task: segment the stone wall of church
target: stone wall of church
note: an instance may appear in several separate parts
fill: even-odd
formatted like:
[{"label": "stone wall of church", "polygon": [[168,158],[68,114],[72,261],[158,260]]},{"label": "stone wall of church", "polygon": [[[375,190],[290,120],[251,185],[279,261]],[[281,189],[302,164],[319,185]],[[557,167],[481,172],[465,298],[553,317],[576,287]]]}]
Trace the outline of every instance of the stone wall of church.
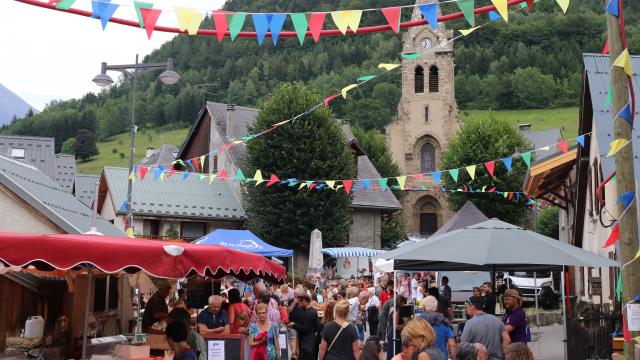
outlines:
[{"label": "stone wall of church", "polygon": [[352,220],[349,229],[349,238],[348,245],[352,247],[360,247],[377,249],[381,249],[381,211],[374,209],[370,209],[354,208],[352,212]]}]

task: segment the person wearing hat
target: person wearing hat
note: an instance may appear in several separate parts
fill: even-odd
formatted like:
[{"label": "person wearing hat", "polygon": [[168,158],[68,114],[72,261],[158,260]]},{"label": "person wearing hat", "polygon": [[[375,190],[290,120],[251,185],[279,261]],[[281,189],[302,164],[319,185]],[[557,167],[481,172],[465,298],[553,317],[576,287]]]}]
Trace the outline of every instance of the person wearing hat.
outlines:
[{"label": "person wearing hat", "polygon": [[527,318],[522,306],[522,298],[517,289],[507,289],[504,294],[504,300],[503,300],[506,311],[502,318],[506,330],[509,334],[512,343],[518,342],[527,343]]},{"label": "person wearing hat", "polygon": [[156,281],[156,286],[159,290],[151,296],[145,306],[142,323],[142,331],[148,333],[153,333],[152,325],[166,318],[168,314],[168,307],[165,299],[170,295],[171,285],[167,280]]}]

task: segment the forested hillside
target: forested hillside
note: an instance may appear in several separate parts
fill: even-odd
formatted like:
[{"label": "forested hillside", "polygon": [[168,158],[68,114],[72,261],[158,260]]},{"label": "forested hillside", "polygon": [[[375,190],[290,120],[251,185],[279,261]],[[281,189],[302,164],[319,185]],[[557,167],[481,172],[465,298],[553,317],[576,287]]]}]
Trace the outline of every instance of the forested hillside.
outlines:
[{"label": "forested hillside", "polygon": [[[329,95],[362,75],[376,72],[377,63],[397,61],[401,50],[401,34],[385,32],[368,35],[321,38],[317,44],[310,38],[301,47],[295,39],[279,39],[277,48],[267,39],[262,47],[254,39],[239,39],[232,43],[227,37],[221,44],[213,37],[178,36],[147,57],[144,61],[162,61],[172,56],[182,79],[174,86],[164,86],[155,78],[158,74],[148,74],[141,80],[138,107],[139,126],[166,129],[186,127],[192,124],[205,99],[254,106],[274,89],[284,83],[298,81],[323,95]],[[499,109],[544,108],[578,104],[581,84],[581,52],[600,52],[606,37],[606,24],[603,12],[604,2],[589,0],[573,0],[565,16],[552,0],[540,0],[530,15],[513,14],[508,24],[501,21],[477,31],[455,43],[456,79],[456,95],[461,108]],[[55,136],[57,146],[83,128],[95,132],[100,140],[125,131],[129,125],[130,83],[123,83],[96,94],[87,94],[84,98],[52,102],[39,114],[15,122],[1,131],[17,134]],[[400,94],[400,74],[398,70],[350,93],[349,101],[338,100],[333,108],[337,115],[346,118],[366,129],[381,129],[394,119]],[[312,2],[301,0],[283,2],[275,0],[229,0],[225,6],[226,10],[249,11],[307,11],[368,8],[412,4],[413,0],[351,0]],[[640,46],[639,26],[640,4],[628,2],[626,20],[631,52],[635,54]],[[361,24],[380,24],[386,22],[378,12],[365,12]],[[445,24],[450,29],[468,28],[462,20]],[[443,12],[457,11],[456,4],[448,3]],[[477,0],[476,7],[488,4],[489,0]],[[486,15],[477,16],[478,22],[486,22]],[[410,17],[409,10],[404,10],[403,21]],[[251,19],[247,18],[244,29],[250,29]],[[206,20],[203,26],[212,28],[211,20]],[[291,22],[287,20],[285,29],[292,29]],[[333,25],[328,17],[325,28]]]}]

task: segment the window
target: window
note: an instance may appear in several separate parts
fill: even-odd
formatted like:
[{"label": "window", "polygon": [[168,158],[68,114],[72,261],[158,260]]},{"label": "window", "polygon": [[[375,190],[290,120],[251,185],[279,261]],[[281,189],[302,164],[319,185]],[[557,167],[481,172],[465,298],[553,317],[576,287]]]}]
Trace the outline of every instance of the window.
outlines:
[{"label": "window", "polygon": [[160,224],[158,220],[144,219],[143,222],[143,235],[148,237],[157,238],[160,234]]},{"label": "window", "polygon": [[420,166],[421,172],[430,172],[434,171],[436,166],[435,161],[435,148],[433,144],[429,143],[425,143],[421,149]]},{"label": "window", "polygon": [[181,222],[181,239],[196,239],[201,237],[206,234],[206,224],[201,222]]},{"label": "window", "polygon": [[415,93],[423,93],[424,91],[424,70],[421,66],[417,66],[415,69],[414,79],[415,85],[414,83]]},{"label": "window", "polygon": [[439,75],[438,68],[434,65],[429,68],[429,92],[438,92],[439,90]]},{"label": "window", "polygon": [[25,149],[23,148],[11,148],[11,157],[19,159],[24,159],[25,157]]},{"label": "window", "polygon": [[217,173],[218,171],[218,157],[219,156],[216,155],[212,156],[212,166],[211,173]]},{"label": "window", "polygon": [[427,106],[425,106],[425,122],[428,122],[429,120],[429,107]]},{"label": "window", "polygon": [[94,312],[101,312],[105,311],[105,306],[107,286],[107,277],[109,278],[109,309],[118,309],[118,278],[114,276],[108,275],[103,278],[95,278],[94,287]]}]

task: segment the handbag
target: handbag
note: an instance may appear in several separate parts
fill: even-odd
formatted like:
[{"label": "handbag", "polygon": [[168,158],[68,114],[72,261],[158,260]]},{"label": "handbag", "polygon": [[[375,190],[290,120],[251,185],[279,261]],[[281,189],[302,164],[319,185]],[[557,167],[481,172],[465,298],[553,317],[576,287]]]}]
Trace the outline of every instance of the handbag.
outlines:
[{"label": "handbag", "polygon": [[333,339],[331,343],[327,349],[327,353],[331,349],[337,339],[343,330],[349,325],[348,323],[344,323],[341,327],[336,335]]}]

